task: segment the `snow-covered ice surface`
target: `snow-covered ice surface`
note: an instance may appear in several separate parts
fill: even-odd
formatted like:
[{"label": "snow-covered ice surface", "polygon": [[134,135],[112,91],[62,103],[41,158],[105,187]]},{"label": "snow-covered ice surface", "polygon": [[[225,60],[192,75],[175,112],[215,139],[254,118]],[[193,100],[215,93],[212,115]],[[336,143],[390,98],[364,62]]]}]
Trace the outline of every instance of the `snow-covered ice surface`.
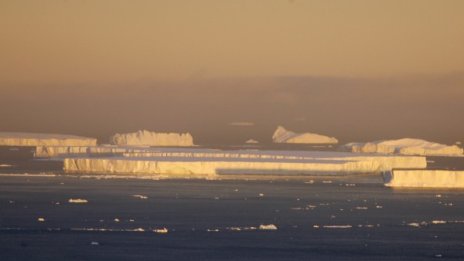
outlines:
[{"label": "snow-covered ice surface", "polygon": [[339,142],[336,138],[322,135],[313,133],[297,133],[287,130],[283,126],[278,126],[274,133],[272,137],[274,143],[287,143],[310,144],[335,144]]},{"label": "snow-covered ice surface", "polygon": [[446,145],[419,139],[403,138],[404,139],[390,140],[386,140],[364,143],[349,143],[343,146],[343,148],[353,152],[372,153],[394,154],[411,155],[438,156],[463,156],[463,149],[455,145]]},{"label": "snow-covered ice surface", "polygon": [[405,187],[428,188],[464,188],[464,171],[444,170],[394,170],[384,174],[385,185],[391,187]]},{"label": "snow-covered ice surface", "polygon": [[188,133],[161,133],[144,130],[139,130],[139,131],[131,133],[116,134],[110,137],[110,143],[116,145],[144,146],[194,146],[192,134]]},{"label": "snow-covered ice surface", "polygon": [[162,148],[149,148],[144,152],[137,152],[125,153],[121,156],[103,157],[72,157],[64,159],[64,170],[69,173],[95,173],[118,174],[152,174],[167,175],[167,177],[216,178],[221,175],[236,174],[297,175],[301,174],[336,173],[369,173],[387,171],[396,168],[425,168],[427,163],[424,157],[416,156],[369,155],[343,152],[299,151],[271,151],[241,150],[229,151],[209,149],[194,149],[184,148],[180,149]]},{"label": "snow-covered ice surface", "polygon": [[0,132],[0,146],[96,146],[97,140],[93,138],[84,137],[71,135],[55,134],[34,133],[16,132]]}]

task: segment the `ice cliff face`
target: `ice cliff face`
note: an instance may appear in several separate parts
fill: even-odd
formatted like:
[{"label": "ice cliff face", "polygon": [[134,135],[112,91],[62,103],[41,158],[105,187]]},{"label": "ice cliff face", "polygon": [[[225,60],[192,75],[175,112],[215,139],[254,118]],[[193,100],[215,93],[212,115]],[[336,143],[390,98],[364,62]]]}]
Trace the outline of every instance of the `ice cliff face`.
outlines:
[{"label": "ice cliff face", "polygon": [[171,177],[216,178],[222,175],[237,174],[278,175],[324,174],[345,173],[370,173],[386,171],[399,168],[426,168],[426,162],[425,157],[410,156],[372,155],[364,155],[351,153],[306,151],[249,151],[245,150],[231,151],[225,151],[206,149],[188,149],[176,150],[160,148],[156,150],[152,148],[144,152],[132,152],[124,153],[123,156],[83,157],[65,158],[64,163],[65,171],[73,173],[133,174],[148,175],[164,175]]},{"label": "ice cliff face", "polygon": [[93,138],[83,137],[71,135],[55,134],[29,133],[19,132],[0,132],[0,145],[3,146],[96,146],[97,140]]},{"label": "ice cliff face", "polygon": [[152,132],[145,130],[140,130],[134,133],[116,134],[110,137],[110,142],[115,145],[142,146],[193,146],[193,136],[189,133],[162,133]]},{"label": "ice cliff face", "polygon": [[464,188],[464,171],[440,170],[395,170],[384,174],[385,185],[391,187],[405,187],[428,188]]},{"label": "ice cliff face", "polygon": [[409,155],[440,156],[463,156],[463,149],[455,145],[448,146],[443,144],[435,143],[419,139],[403,138],[405,139],[379,141],[364,143],[349,143],[343,146],[344,148],[350,151],[355,152],[372,153],[395,154]]},{"label": "ice cliff face", "polygon": [[339,142],[336,138],[312,133],[297,133],[287,130],[283,126],[278,126],[272,137],[274,143],[290,143],[313,144],[335,144]]}]

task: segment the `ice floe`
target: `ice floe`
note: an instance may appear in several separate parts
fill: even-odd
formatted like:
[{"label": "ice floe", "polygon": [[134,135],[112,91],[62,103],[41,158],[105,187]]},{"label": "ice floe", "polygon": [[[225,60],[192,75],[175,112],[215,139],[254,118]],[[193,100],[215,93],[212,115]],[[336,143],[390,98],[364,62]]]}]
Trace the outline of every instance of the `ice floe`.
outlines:
[{"label": "ice floe", "polygon": [[148,199],[148,196],[136,194],[134,195],[132,195],[132,197],[142,199]]},{"label": "ice floe", "polygon": [[86,199],[75,198],[71,198],[67,201],[70,203],[79,204],[84,204],[88,203],[88,200]]},{"label": "ice floe", "polygon": [[278,229],[276,225],[272,224],[262,224],[259,226],[259,230],[276,230]]},{"label": "ice floe", "polygon": [[164,227],[160,228],[157,228],[153,229],[153,232],[159,234],[166,234],[170,231],[166,228]]}]

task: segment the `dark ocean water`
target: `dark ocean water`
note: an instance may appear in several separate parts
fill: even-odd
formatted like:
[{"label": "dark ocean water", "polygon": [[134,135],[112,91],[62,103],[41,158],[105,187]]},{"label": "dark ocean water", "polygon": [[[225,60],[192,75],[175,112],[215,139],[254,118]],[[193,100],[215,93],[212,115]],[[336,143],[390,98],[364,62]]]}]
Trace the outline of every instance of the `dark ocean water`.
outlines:
[{"label": "dark ocean water", "polygon": [[[425,260],[429,259],[464,260],[464,190],[395,190],[383,187],[378,176],[361,179],[323,179],[282,181],[232,181],[105,179],[58,177],[16,176],[0,176],[0,260]],[[256,229],[262,224],[273,224],[279,229],[270,231]],[[72,198],[87,199],[87,204],[74,204],[67,201]],[[166,234],[157,234],[152,230],[165,227],[170,231]]]}]

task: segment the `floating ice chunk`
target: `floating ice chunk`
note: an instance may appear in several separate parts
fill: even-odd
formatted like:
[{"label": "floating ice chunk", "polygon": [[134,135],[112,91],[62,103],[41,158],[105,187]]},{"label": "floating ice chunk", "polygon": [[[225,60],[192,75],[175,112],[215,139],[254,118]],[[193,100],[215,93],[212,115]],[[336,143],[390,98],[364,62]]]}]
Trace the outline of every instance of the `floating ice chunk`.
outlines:
[{"label": "floating ice chunk", "polygon": [[134,232],[145,232],[145,229],[141,228],[136,228],[135,227]]},{"label": "floating ice chunk", "polygon": [[292,143],[315,144],[335,144],[339,142],[336,138],[322,135],[313,133],[297,133],[286,130],[283,126],[278,126],[272,137],[274,143]]},{"label": "floating ice chunk", "polygon": [[90,244],[90,245],[95,246],[99,246],[100,244],[100,243],[96,241],[92,241]]},{"label": "floating ice chunk", "polygon": [[15,165],[7,164],[0,164],[0,168],[9,168],[14,166]]},{"label": "floating ice chunk", "polygon": [[330,184],[333,182],[330,180],[323,180],[322,183],[325,184]]},{"label": "floating ice chunk", "polygon": [[205,231],[210,232],[219,232],[220,230],[216,228],[214,229],[208,229]]},{"label": "floating ice chunk", "polygon": [[278,229],[276,225],[272,224],[262,224],[259,226],[259,230],[276,230]]},{"label": "floating ice chunk", "polygon": [[448,221],[440,220],[432,220],[431,223],[434,224],[446,224],[447,222]]},{"label": "floating ice chunk", "polygon": [[189,133],[161,133],[153,132],[145,130],[139,130],[138,132],[121,134],[116,134],[110,137],[110,142],[115,145],[146,146],[193,146],[193,136]]},{"label": "floating ice chunk", "polygon": [[120,222],[120,219],[118,218],[114,218],[114,220],[112,221],[116,222]]},{"label": "floating ice chunk", "polygon": [[41,217],[40,217],[36,220],[39,222],[45,222],[45,218]]},{"label": "floating ice chunk", "polygon": [[385,186],[396,187],[408,187],[431,188],[464,188],[464,171],[440,170],[393,170],[392,172],[388,172],[384,173]]},{"label": "floating ice chunk", "polygon": [[95,146],[97,141],[96,139],[92,138],[76,136],[72,135],[54,134],[35,133],[15,132],[0,132],[0,146]]},{"label": "floating ice chunk", "polygon": [[398,154],[407,155],[417,155],[430,156],[434,155],[439,156],[463,156],[463,149],[455,145],[450,146],[418,139],[404,138],[405,139],[391,140],[386,140],[364,143],[349,143],[343,146],[343,148],[353,152],[376,153]]},{"label": "floating ice chunk", "polygon": [[260,197],[264,197],[264,193],[259,193],[258,196]]},{"label": "floating ice chunk", "polygon": [[228,227],[227,229],[231,231],[240,231],[243,230],[239,227]]},{"label": "floating ice chunk", "polygon": [[352,228],[352,225],[324,225],[323,228],[332,229],[347,229]]},{"label": "floating ice chunk", "polygon": [[153,232],[159,234],[166,234],[170,231],[165,227],[161,228],[157,228],[153,229]]},{"label": "floating ice chunk", "polygon": [[358,206],[354,208],[357,210],[368,210],[368,207],[362,206]]},{"label": "floating ice chunk", "polygon": [[137,198],[142,199],[148,199],[148,197],[144,195],[134,194],[136,195],[133,195],[131,196]]},{"label": "floating ice chunk", "polygon": [[76,199],[72,198],[68,200],[69,203],[80,204],[84,204],[88,203],[88,200],[86,199],[74,198]]}]

